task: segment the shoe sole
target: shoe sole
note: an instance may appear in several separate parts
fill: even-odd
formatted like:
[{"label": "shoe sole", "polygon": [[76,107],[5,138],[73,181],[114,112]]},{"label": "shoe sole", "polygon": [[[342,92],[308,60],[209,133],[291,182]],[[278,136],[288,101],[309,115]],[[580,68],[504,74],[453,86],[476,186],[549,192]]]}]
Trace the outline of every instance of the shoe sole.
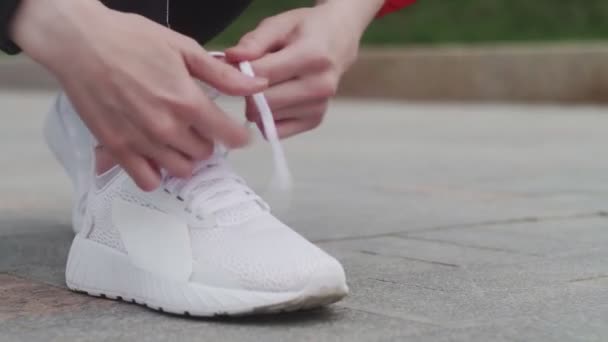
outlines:
[{"label": "shoe sole", "polygon": [[86,239],[78,235],[74,240],[70,252],[66,269],[66,280],[68,288],[74,291],[85,293],[92,296],[128,302],[141,305],[157,311],[179,315],[199,317],[238,316],[257,314],[269,314],[311,309],[332,304],[344,298],[349,292],[342,275],[328,274],[324,276],[315,278],[315,284],[311,284],[301,291],[293,292],[262,292],[217,288],[194,283],[175,282],[169,279],[162,278],[132,266],[127,256],[111,248]]}]

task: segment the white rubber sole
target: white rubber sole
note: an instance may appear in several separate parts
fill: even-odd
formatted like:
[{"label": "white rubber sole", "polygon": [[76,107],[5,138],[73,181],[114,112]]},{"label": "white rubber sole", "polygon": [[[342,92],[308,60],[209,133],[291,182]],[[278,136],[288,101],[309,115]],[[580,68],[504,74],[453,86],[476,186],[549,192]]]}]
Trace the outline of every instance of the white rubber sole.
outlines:
[{"label": "white rubber sole", "polygon": [[89,240],[77,234],[71,248],[66,269],[66,285],[72,290],[85,293],[94,296],[140,304],[159,311],[181,315],[207,317],[220,316],[237,316],[242,315],[287,312],[305,309],[310,309],[335,303],[345,297],[349,292],[342,272],[333,272],[315,277],[315,283],[298,292],[259,292],[212,287],[190,282],[181,283],[156,276],[131,265],[128,256],[108,247]]}]

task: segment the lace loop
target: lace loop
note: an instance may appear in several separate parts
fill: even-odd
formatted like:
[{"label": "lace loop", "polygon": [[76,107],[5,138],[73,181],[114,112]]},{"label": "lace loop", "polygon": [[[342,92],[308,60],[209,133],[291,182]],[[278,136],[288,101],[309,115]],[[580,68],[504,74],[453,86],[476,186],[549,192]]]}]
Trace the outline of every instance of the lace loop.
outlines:
[{"label": "lace loop", "polygon": [[[186,203],[186,210],[200,218],[234,206],[248,202],[256,202],[262,210],[270,210],[269,206],[246,185],[245,181],[234,173],[225,160],[226,151],[224,147],[218,144],[212,158],[199,164],[196,168],[193,176],[189,179],[181,179],[165,175],[164,183],[166,191]],[[289,206],[289,194],[292,184],[292,180],[285,154],[280,141],[272,112],[267,100],[263,93],[256,93],[252,97],[261,117],[264,134],[272,150],[274,171],[272,178],[270,191],[282,211]],[[250,62],[240,62],[239,68],[243,74],[252,77],[256,77]],[[223,52],[210,52],[213,57],[226,57]],[[219,93],[215,89],[211,89],[212,96],[216,97]]]}]

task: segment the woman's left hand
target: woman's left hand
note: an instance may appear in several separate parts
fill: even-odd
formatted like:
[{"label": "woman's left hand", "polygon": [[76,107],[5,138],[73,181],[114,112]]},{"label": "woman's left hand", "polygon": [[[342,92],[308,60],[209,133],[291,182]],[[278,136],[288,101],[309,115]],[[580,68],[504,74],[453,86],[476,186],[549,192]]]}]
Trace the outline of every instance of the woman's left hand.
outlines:
[{"label": "woman's left hand", "polygon": [[[344,73],[356,59],[361,37],[365,29],[383,3],[379,1],[330,0],[315,7],[292,10],[264,20],[257,28],[244,36],[237,45],[226,51],[228,60],[232,62],[250,60],[256,75],[269,79],[270,85],[265,94],[273,111],[279,136],[283,138],[314,129],[321,124],[328,107],[328,101],[336,95],[339,82]],[[249,97],[246,110],[247,118],[260,126],[260,116]]]}]

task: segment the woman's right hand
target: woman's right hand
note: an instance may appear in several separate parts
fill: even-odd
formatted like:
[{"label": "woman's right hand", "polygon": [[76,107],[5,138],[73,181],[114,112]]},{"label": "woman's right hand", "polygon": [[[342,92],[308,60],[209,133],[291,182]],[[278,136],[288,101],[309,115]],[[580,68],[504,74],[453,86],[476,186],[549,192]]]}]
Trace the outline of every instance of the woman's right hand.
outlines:
[{"label": "woman's right hand", "polygon": [[238,70],[211,56],[193,40],[140,16],[110,10],[96,0],[23,0],[12,24],[12,37],[24,52],[51,71],[62,85],[83,120],[94,135],[143,190],[154,190],[160,183],[160,168],[178,177],[190,177],[195,162],[206,158],[212,153],[214,142],[220,142],[233,148],[245,145],[248,140],[248,131],[241,125],[233,121],[207,97],[194,79],[200,80],[227,94],[242,96],[254,94],[265,89],[268,82],[264,79],[247,77]]}]

